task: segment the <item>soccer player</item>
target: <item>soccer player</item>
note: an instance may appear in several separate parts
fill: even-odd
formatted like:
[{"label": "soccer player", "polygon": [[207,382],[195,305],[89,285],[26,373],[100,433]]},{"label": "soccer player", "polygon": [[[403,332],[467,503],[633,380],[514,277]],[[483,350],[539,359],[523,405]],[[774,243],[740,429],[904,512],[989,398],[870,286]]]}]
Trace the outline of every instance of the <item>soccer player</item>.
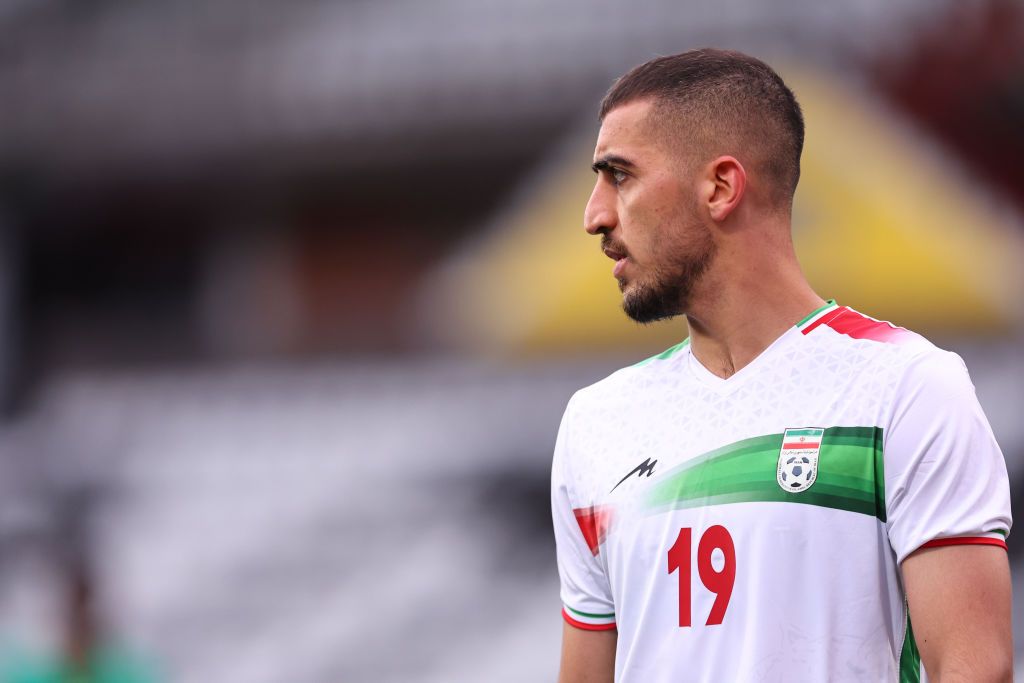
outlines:
[{"label": "soccer player", "polygon": [[648,683],[694,681],[919,681],[1009,681],[1012,675],[1010,576],[1005,548],[1011,521],[1006,467],[961,359],[914,333],[819,297],[804,279],[795,255],[790,225],[804,132],[802,114],[793,94],[769,66],[739,52],[699,50],[649,61],[618,79],[600,106],[601,125],[592,162],[597,181],[584,213],[585,230],[600,238],[630,317],[642,323],[685,314],[691,337],[678,345],[577,392],[567,406],[554,451],[552,497],[564,622],[560,681]]}]

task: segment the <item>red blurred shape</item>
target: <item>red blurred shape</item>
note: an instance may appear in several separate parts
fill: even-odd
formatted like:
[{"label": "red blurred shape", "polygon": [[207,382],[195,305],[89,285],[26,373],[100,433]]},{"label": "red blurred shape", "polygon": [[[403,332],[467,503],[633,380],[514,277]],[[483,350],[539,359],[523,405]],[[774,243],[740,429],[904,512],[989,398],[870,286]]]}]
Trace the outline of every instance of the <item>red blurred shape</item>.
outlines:
[{"label": "red blurred shape", "polygon": [[593,555],[598,554],[600,544],[604,542],[611,524],[612,516],[611,508],[607,506],[591,506],[572,510],[575,516],[585,540]]}]

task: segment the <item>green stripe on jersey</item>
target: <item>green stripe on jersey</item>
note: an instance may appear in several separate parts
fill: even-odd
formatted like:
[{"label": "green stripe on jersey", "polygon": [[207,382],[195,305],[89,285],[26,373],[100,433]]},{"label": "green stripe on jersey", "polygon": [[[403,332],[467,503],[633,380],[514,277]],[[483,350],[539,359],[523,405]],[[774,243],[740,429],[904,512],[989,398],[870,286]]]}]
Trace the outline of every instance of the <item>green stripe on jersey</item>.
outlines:
[{"label": "green stripe on jersey", "polygon": [[564,605],[570,612],[576,615],[589,618],[600,619],[607,619],[612,618],[615,616],[614,612],[606,614],[595,614],[582,612],[574,609],[568,605]]},{"label": "green stripe on jersey", "polygon": [[921,677],[920,654],[913,633],[908,613],[906,624],[906,629],[905,636],[900,658],[899,667],[900,683],[920,683]]},{"label": "green stripe on jersey", "polygon": [[819,436],[823,434],[824,429],[789,429],[784,433],[788,436]]},{"label": "green stripe on jersey", "polygon": [[825,305],[813,311],[797,323],[796,323],[795,327],[799,328],[803,326],[820,314],[831,308],[837,307],[836,300],[828,300]]},{"label": "green stripe on jersey", "polygon": [[692,459],[669,473],[650,490],[645,506],[652,512],[745,502],[785,502],[815,505],[873,516],[886,522],[882,446],[882,429],[875,427],[831,427],[824,430],[818,457],[816,480],[808,490],[797,493],[782,490],[777,481],[778,461],[783,441],[783,433],[754,437],[724,446]]},{"label": "green stripe on jersey", "polygon": [[640,367],[650,363],[656,360],[665,360],[670,358],[686,348],[690,342],[688,337],[681,342],[656,355],[636,363],[633,367]]}]

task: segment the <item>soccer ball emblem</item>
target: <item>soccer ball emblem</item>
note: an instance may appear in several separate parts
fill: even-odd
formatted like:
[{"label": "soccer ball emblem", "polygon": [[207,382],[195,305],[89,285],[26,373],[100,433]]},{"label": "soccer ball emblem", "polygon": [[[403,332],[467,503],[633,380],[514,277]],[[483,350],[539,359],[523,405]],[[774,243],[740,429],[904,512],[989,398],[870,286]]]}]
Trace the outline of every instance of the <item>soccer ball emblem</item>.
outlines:
[{"label": "soccer ball emblem", "polygon": [[808,456],[795,455],[785,459],[781,466],[779,476],[780,482],[784,488],[795,489],[804,489],[813,482],[815,474],[815,465]]}]

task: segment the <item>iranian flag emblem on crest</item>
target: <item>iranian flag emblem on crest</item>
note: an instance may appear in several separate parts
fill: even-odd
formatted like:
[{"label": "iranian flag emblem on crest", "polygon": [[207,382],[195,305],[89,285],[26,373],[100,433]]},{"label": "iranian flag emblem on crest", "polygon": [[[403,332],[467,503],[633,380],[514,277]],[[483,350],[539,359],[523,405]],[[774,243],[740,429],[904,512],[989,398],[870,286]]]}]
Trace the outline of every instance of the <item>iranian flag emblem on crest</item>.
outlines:
[{"label": "iranian flag emblem on crest", "polygon": [[789,428],[784,431],[777,470],[777,482],[783,490],[793,493],[798,493],[806,490],[815,482],[818,466],[818,456],[825,428]]}]

